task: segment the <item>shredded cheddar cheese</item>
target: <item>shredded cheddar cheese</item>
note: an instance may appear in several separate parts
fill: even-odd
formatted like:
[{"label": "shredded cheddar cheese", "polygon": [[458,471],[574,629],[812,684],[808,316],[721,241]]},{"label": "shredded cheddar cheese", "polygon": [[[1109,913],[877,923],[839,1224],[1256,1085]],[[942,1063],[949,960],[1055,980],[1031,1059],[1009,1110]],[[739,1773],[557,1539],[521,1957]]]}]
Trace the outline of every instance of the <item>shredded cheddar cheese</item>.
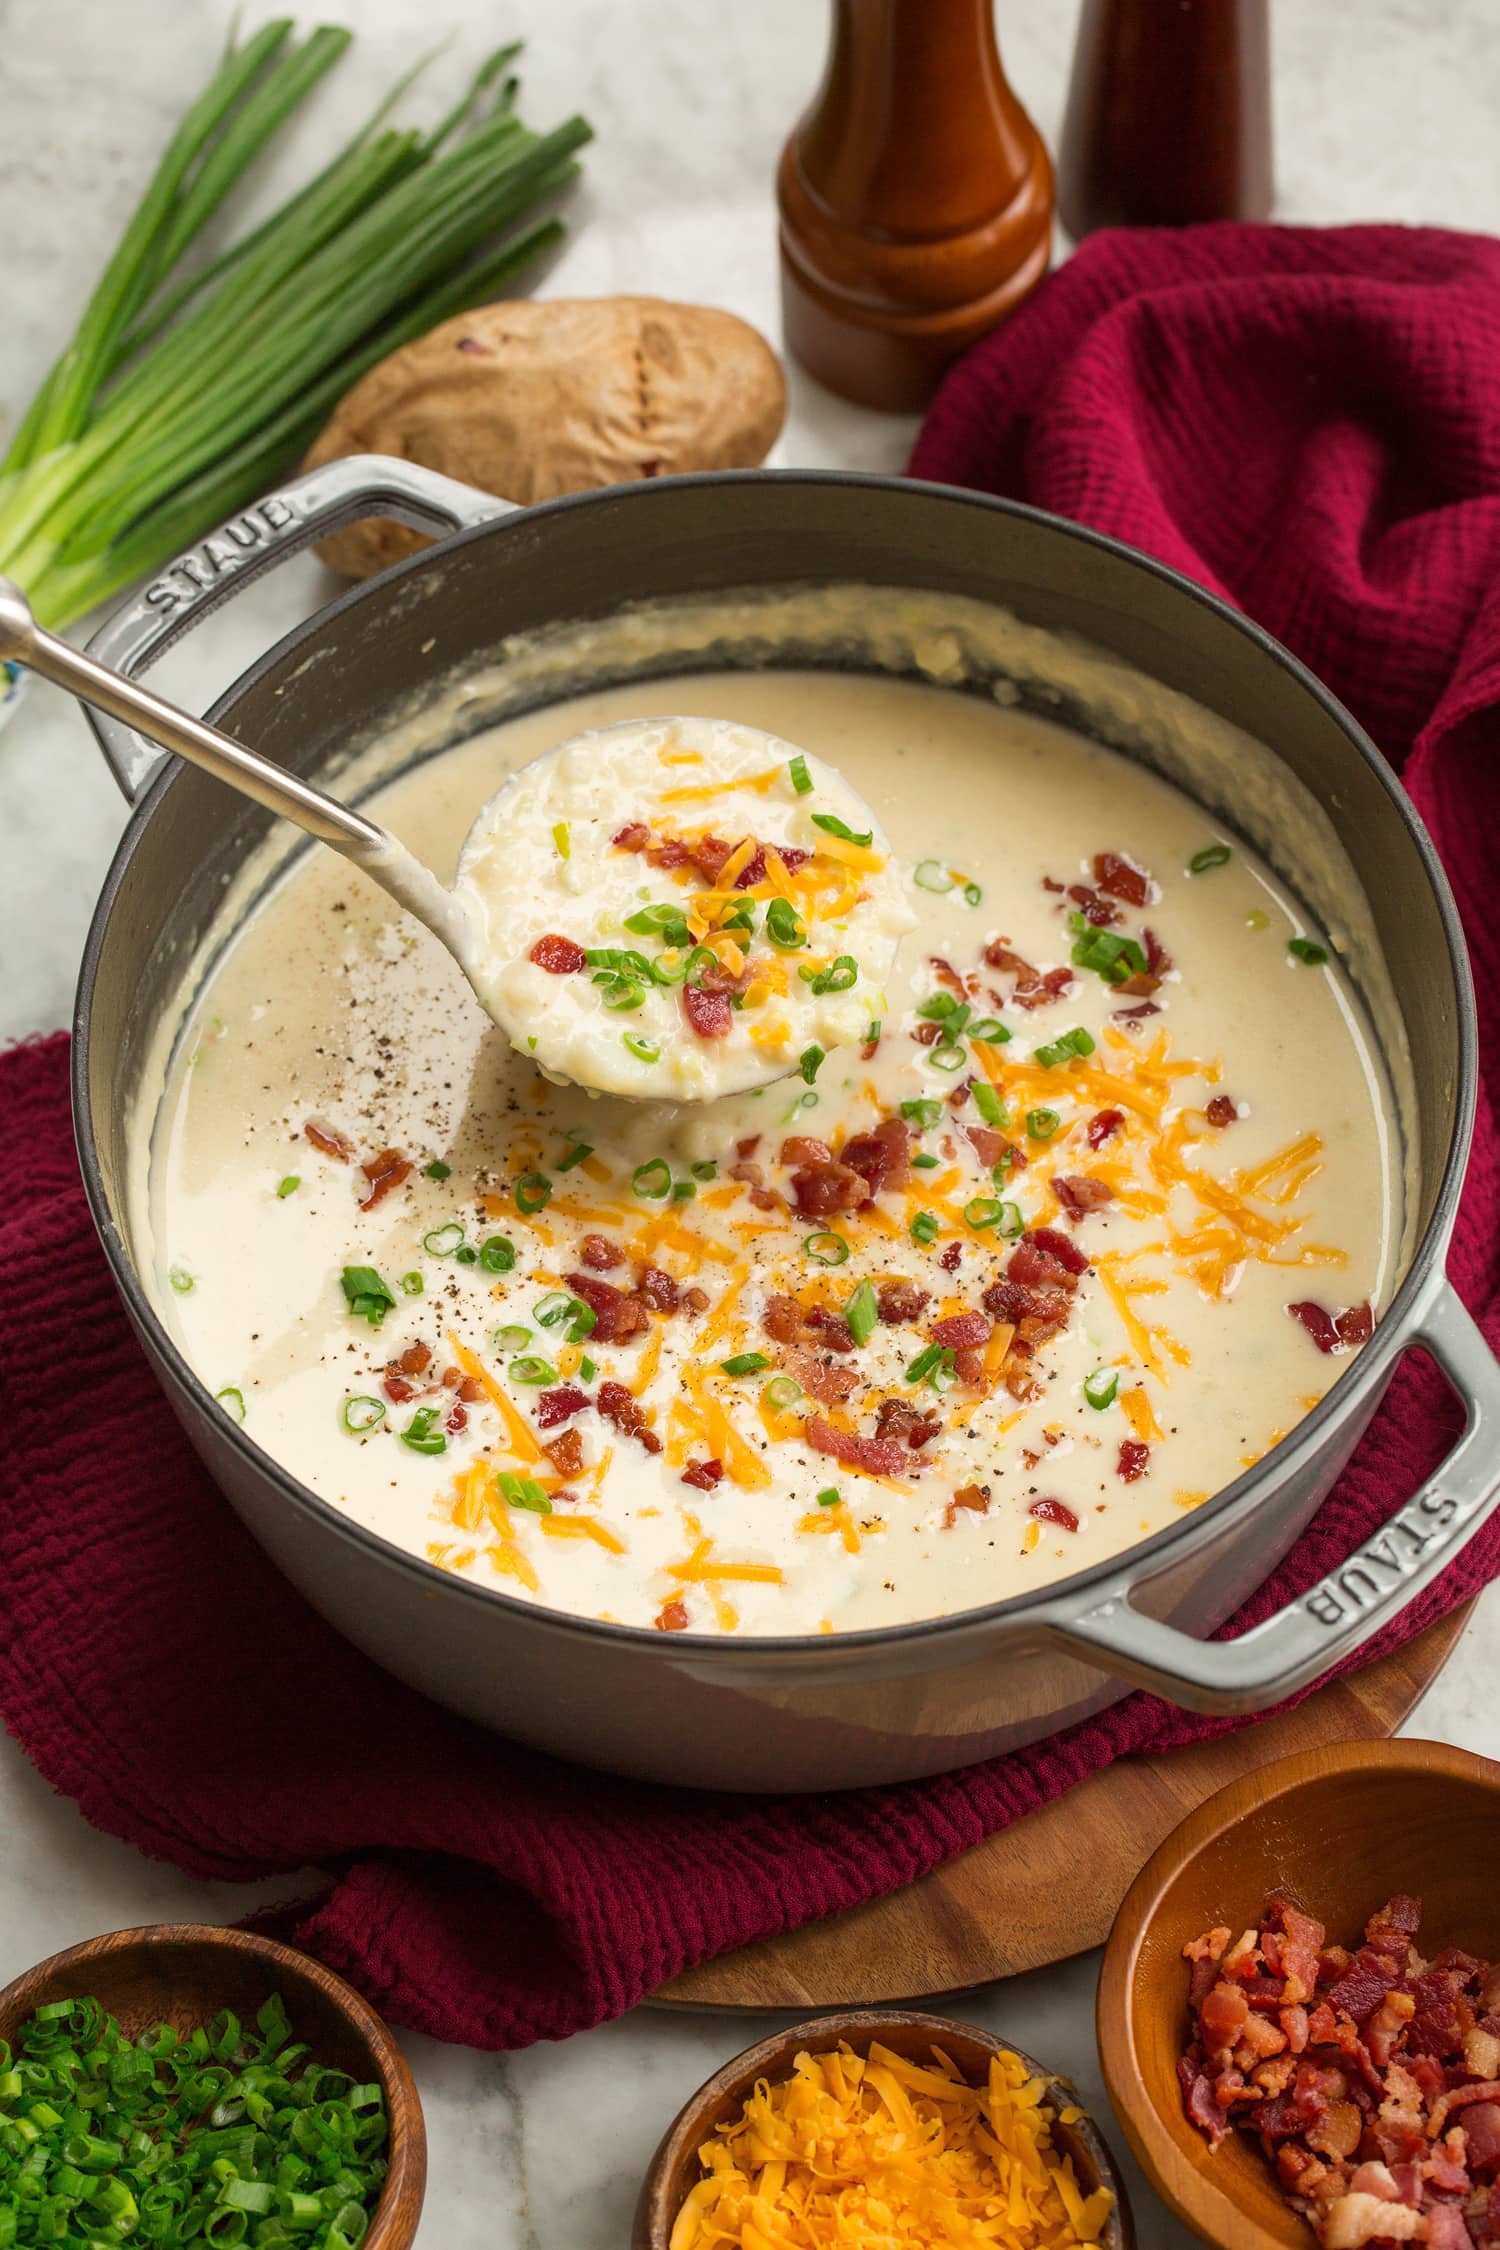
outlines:
[{"label": "shredded cheddar cheese", "polygon": [[845,2044],[833,2053],[799,2053],[788,2079],[759,2082],[742,2106],[698,2152],[704,2175],[690,2191],[673,2225],[672,2250],[954,2250],[1093,2250],[1114,2202],[1107,2189],[1085,2195],[1069,2160],[1054,2146],[1053,2127],[1076,2120],[1080,2112],[1050,2106],[1047,2088],[1011,2053],[992,2057],[986,2085],[970,2087],[942,2048],[933,2048],[931,2064],[916,2063],[876,2043],[864,2059]]}]

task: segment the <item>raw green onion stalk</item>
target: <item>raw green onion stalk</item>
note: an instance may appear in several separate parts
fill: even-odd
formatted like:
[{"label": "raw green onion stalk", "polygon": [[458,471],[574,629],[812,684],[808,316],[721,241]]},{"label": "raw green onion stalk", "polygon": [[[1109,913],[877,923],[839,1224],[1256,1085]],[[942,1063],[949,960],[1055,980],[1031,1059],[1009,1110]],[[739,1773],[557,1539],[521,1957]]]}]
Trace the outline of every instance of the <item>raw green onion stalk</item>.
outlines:
[{"label": "raw green onion stalk", "polygon": [[296,461],[344,392],[377,361],[447,318],[495,297],[564,232],[556,217],[523,223],[577,173],[573,155],[592,135],[581,116],[539,136],[515,116],[514,44],[489,57],[461,101],[431,134],[385,122],[406,81],[317,176],[216,259],[187,268],[188,254],[231,190],[351,42],[348,30],[321,26],[299,40],[290,19],[278,19],[231,47],[174,135],[68,346],[40,387],[0,465],[0,571],[21,582],[40,618],[55,628],[73,621],[250,501]]}]

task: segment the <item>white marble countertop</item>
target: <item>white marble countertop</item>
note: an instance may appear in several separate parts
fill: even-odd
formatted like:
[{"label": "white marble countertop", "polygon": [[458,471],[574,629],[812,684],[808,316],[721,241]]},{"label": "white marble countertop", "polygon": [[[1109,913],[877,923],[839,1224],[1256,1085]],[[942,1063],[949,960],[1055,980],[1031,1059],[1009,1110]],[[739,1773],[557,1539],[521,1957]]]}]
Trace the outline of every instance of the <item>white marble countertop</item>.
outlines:
[{"label": "white marble countertop", "polygon": [[[359,44],[317,98],[318,119],[347,131],[421,47],[452,25],[455,35],[414,104],[433,106],[487,42],[527,34],[525,114],[542,125],[582,107],[598,128],[569,246],[543,286],[550,293],[650,292],[725,305],[778,335],[771,174],[781,138],[818,75],[825,13],[821,0],[761,0],[752,8],[674,0],[325,0],[315,13],[356,25]],[[163,138],[213,62],[232,6],[221,0],[0,0],[6,83],[0,207],[6,218],[6,317],[0,325],[0,434],[6,431],[79,309]],[[433,2250],[621,2250],[641,2173],[666,2120],[701,2077],[761,2032],[760,2021],[642,2012],[562,2045],[504,2058],[408,2039],[428,2116],[433,2170],[421,2241]],[[1278,0],[1274,10],[1280,216],[1311,221],[1394,219],[1500,229],[1500,152],[1492,113],[1498,0]],[[66,1022],[86,920],[125,814],[77,712],[42,688],[0,740],[0,1040]],[[49,1951],[109,1928],[168,1918],[232,1919],[265,1894],[194,1883],[91,1830],[0,1742],[0,1984]],[[1077,2080],[1110,2127],[1090,2030],[1095,1963],[1088,1957],[978,1993],[954,2012],[999,2029]],[[318,566],[303,558],[242,600],[161,668],[161,683],[199,707],[328,590]],[[1413,1730],[1500,1756],[1499,1595],[1490,1595]],[[792,372],[792,411],[778,462],[898,469],[913,425],[857,413]],[[999,23],[1009,74],[1050,142],[1055,139],[1079,0],[1005,1]],[[1143,2250],[1188,2241],[1137,2180],[1136,2210]],[[324,144],[304,131],[290,164],[305,172]]]}]

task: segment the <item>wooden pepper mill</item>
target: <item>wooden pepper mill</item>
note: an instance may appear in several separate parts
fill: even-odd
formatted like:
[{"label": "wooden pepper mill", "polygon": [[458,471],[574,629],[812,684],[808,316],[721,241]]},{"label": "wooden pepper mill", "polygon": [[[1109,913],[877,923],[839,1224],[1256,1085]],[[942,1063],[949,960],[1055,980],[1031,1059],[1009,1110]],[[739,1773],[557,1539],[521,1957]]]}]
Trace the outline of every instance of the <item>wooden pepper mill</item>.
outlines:
[{"label": "wooden pepper mill", "polygon": [[1006,80],[997,48],[991,0],[833,0],[832,38],[824,77],[811,108],[789,136],[777,173],[785,344],[802,365],[829,388],[858,403],[895,411],[923,407],[948,361],[1015,307],[1045,273],[1050,253],[1053,193],[1050,161],[1035,128]]},{"label": "wooden pepper mill", "polygon": [[1058,161],[1058,212],[1075,240],[1102,226],[1268,219],[1272,203],[1269,21],[1268,0],[1084,0]]}]

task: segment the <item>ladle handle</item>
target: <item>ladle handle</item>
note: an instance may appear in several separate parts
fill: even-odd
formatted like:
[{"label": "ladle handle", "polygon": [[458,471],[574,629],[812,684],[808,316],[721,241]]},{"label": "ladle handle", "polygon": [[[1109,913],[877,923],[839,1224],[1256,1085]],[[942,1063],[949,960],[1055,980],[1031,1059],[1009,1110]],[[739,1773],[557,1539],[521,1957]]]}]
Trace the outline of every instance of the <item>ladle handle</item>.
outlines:
[{"label": "ladle handle", "polygon": [[0,657],[8,657],[225,782],[329,845],[361,857],[386,844],[384,830],[197,718],[101,664],[38,625],[20,587],[0,577]]}]

